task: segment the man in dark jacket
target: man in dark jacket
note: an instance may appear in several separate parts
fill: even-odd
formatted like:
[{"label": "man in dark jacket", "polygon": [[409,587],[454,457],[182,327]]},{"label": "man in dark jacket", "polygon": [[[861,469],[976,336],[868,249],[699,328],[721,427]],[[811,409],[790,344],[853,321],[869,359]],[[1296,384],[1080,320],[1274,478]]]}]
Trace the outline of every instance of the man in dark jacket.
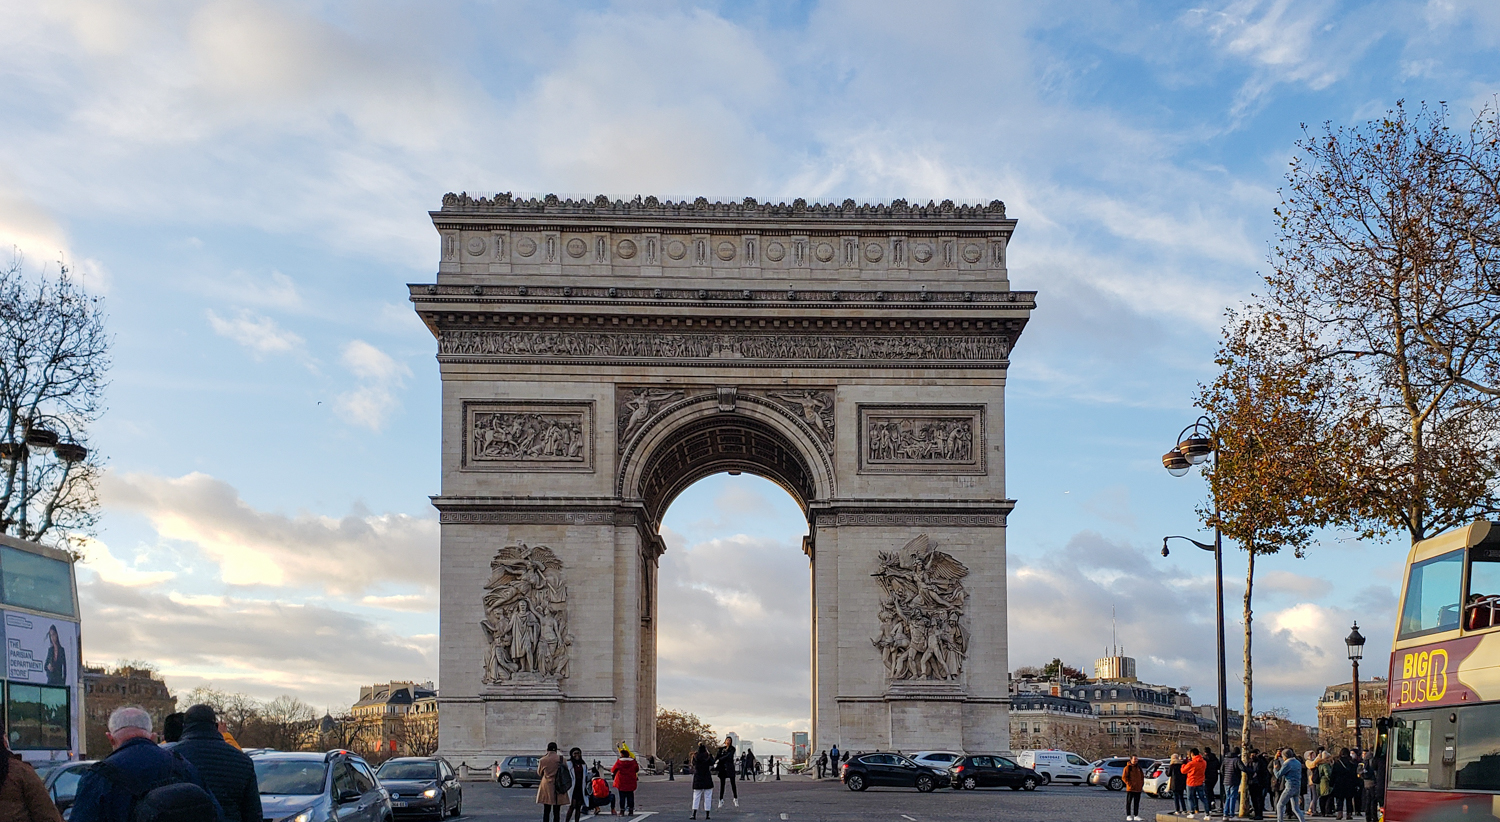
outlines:
[{"label": "man in dark jacket", "polygon": [[1219,786],[1221,762],[1220,757],[1209,747],[1204,756],[1206,766],[1204,787],[1206,802],[1208,806],[1207,811],[1211,814],[1216,803],[1216,792]]},{"label": "man in dark jacket", "polygon": [[1228,751],[1221,764],[1223,804],[1224,816],[1228,818],[1238,817],[1240,805],[1240,785],[1242,770],[1238,748],[1234,748]]},{"label": "man in dark jacket", "polygon": [[226,822],[262,822],[262,810],[257,779],[252,761],[248,756],[226,742],[217,727],[217,717],[211,706],[201,704],[190,707],[184,715],[183,732],[174,750],[195,767],[209,790],[216,798],[223,810]]},{"label": "man in dark jacket", "polygon": [[[206,788],[196,769],[184,759],[158,746],[152,738],[150,715],[140,708],[123,706],[109,716],[107,736],[115,750],[103,760],[117,776],[136,787],[136,793],[153,785],[184,782]],[[135,803],[133,791],[96,765],[80,779],[70,818],[71,822],[128,822]],[[215,818],[223,821],[222,812],[209,792],[208,799],[214,806]]]}]

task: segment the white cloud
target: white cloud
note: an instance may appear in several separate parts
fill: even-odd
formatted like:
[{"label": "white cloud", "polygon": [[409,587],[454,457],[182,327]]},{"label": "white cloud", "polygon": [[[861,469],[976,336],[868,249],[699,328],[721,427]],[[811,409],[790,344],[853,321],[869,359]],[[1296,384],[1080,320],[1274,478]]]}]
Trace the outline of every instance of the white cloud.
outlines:
[{"label": "white cloud", "polygon": [[251,350],[257,358],[267,354],[292,353],[300,350],[305,343],[302,337],[279,326],[274,319],[253,312],[248,309],[240,309],[232,319],[225,319],[209,308],[206,312],[209,323],[215,332]]},{"label": "white cloud", "polygon": [[140,568],[144,557],[139,553],[128,563],[114,555],[108,546],[96,539],[87,539],[81,548],[85,558],[81,564],[83,568],[93,571],[105,582],[126,587],[137,587],[150,586],[169,581],[177,577],[176,572],[165,570],[147,571]]},{"label": "white cloud", "polygon": [[247,504],[230,484],[199,472],[172,478],[137,473],[125,474],[109,472],[101,483],[101,498],[106,508],[136,512],[146,517],[161,537],[192,544],[220,566],[223,582],[234,585],[302,586],[324,589],[333,594],[360,593],[385,582],[431,589],[436,583],[437,521],[400,514],[372,514],[358,508],[342,519],[303,513],[289,515],[260,511]]},{"label": "white cloud", "polygon": [[361,340],[354,340],[345,347],[341,361],[349,371],[362,381],[358,387],[337,397],[337,407],[348,422],[379,431],[392,413],[401,405],[395,393],[404,386],[405,378],[411,375],[410,369],[374,346]]},{"label": "white cloud", "polygon": [[435,636],[402,636],[361,617],[334,608],[278,599],[257,599],[228,596],[185,596],[120,585],[103,579],[81,580],[80,597],[85,624],[84,653],[89,660],[144,658],[158,664],[174,691],[181,692],[205,682],[265,699],[288,692],[318,707],[346,707],[356,699],[358,684],[393,678],[435,679],[437,650]]}]

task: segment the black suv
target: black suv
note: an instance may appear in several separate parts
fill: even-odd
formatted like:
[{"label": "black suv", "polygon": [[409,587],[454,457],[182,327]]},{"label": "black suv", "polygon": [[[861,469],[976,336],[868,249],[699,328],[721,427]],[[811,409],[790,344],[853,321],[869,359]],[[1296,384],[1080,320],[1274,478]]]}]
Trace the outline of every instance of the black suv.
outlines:
[{"label": "black suv", "polygon": [[1024,767],[1003,756],[964,756],[950,766],[949,773],[952,786],[956,789],[972,790],[982,787],[1008,787],[1014,790],[1031,791],[1044,782],[1042,776],[1032,769]]},{"label": "black suv", "polygon": [[876,752],[855,755],[841,767],[841,781],[852,791],[863,791],[870,787],[895,787],[914,788],[920,792],[926,793],[947,785],[948,779],[900,754],[895,753]]},{"label": "black suv", "polygon": [[376,770],[376,776],[389,793],[392,807],[397,817],[408,815],[421,815],[440,819],[446,816],[459,816],[462,812],[462,789],[454,772],[447,762],[440,757],[401,757],[388,760]]}]

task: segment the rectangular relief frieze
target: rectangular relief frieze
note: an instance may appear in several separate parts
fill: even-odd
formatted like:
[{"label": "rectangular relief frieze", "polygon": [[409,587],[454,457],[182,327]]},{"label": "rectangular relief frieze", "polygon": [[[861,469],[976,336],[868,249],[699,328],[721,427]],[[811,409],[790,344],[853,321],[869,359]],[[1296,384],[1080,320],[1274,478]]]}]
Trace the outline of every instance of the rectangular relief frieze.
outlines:
[{"label": "rectangular relief frieze", "polygon": [[593,404],[589,402],[566,403],[533,401],[467,401],[463,403],[464,443],[462,469],[473,471],[593,471],[594,433]]},{"label": "rectangular relief frieze", "polygon": [[896,473],[987,474],[985,456],[984,405],[859,405],[860,473]]}]

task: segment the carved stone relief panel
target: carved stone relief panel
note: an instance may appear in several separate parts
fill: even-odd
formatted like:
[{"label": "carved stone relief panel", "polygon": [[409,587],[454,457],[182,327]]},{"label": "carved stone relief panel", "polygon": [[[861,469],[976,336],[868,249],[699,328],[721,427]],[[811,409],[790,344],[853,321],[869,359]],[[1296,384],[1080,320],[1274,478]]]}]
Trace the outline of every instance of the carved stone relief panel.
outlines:
[{"label": "carved stone relief panel", "polygon": [[917,473],[986,474],[985,452],[984,405],[861,405],[859,409],[860,469],[862,473]]},{"label": "carved stone relief panel", "polygon": [[961,676],[969,642],[969,632],[963,623],[968,595],[962,582],[969,572],[966,566],[951,555],[933,548],[927,535],[923,534],[908,542],[900,551],[879,552],[877,571],[873,574],[882,591],[880,612],[881,634],[871,642],[881,653],[890,680],[953,681]]},{"label": "carved stone relief panel", "polygon": [[562,680],[568,677],[570,647],[574,639],[568,629],[567,591],[562,572],[562,563],[549,547],[520,544],[500,548],[491,563],[492,573],[486,585],[483,600],[485,619],[480,622],[486,641],[483,683],[492,685],[532,684]]},{"label": "carved stone relief panel", "polygon": [[615,392],[617,450],[622,452],[629,441],[654,417],[666,406],[687,396],[685,389],[671,386],[626,386],[616,385]]},{"label": "carved stone relief panel", "polygon": [[475,471],[593,471],[593,404],[516,401],[469,401],[464,403],[464,449],[462,469]]},{"label": "carved stone relief panel", "polygon": [[790,411],[808,427],[826,449],[831,451],[834,445],[834,391],[824,389],[782,389],[759,392],[782,407]]}]

